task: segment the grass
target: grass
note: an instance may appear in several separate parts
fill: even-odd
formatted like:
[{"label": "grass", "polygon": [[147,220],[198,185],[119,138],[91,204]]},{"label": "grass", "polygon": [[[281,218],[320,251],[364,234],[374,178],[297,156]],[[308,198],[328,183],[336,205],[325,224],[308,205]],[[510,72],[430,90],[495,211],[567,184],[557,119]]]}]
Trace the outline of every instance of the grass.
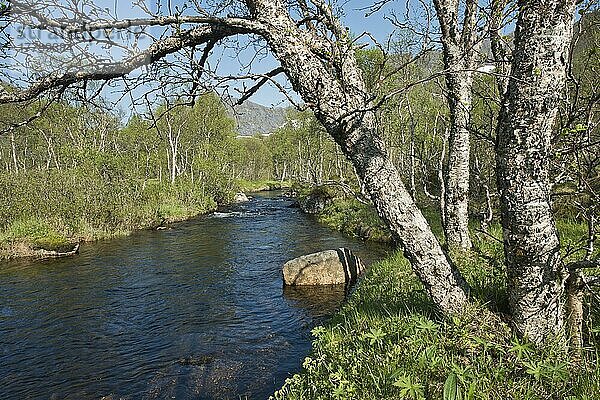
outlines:
[{"label": "grass", "polygon": [[588,363],[578,369],[570,364],[569,357],[563,346],[557,344],[539,348],[515,338],[499,319],[486,317],[489,313],[483,312],[483,303],[505,297],[504,272],[496,266],[490,265],[485,257],[472,254],[463,258],[460,267],[472,285],[479,303],[464,311],[462,315],[448,320],[439,316],[412,272],[408,262],[399,252],[373,266],[344,306],[326,325],[315,328],[312,354],[304,360],[302,372],[287,380],[284,387],[274,395],[275,399],[574,399],[587,400],[600,393],[600,370],[596,362],[597,347],[588,351]]},{"label": "grass", "polygon": [[278,190],[290,188],[292,185],[291,181],[286,181],[262,180],[254,181],[242,180],[238,180],[236,183],[237,188],[242,192],[246,193]]},{"label": "grass", "polygon": [[[322,193],[333,201],[322,212],[317,215],[318,220],[330,228],[341,232],[349,236],[369,241],[388,243],[392,243],[393,239],[387,226],[381,219],[372,205],[363,203],[359,201],[355,198],[334,187],[317,187],[312,188],[302,187],[297,189],[299,199],[313,193]],[[438,233],[441,239],[442,226],[438,211],[432,208],[423,209],[424,214],[433,230]]]},{"label": "grass", "polygon": [[54,229],[48,223],[35,218],[18,219],[11,223],[5,231],[0,234],[0,243],[14,243],[23,242],[35,249],[58,250],[69,244],[69,240],[65,236]]},{"label": "grass", "polygon": [[335,230],[342,232],[350,236],[359,238],[365,240],[381,242],[391,242],[392,239],[388,229],[373,208],[362,203],[353,198],[338,198],[330,205],[325,208],[318,216],[320,222]]},{"label": "grass", "polygon": [[[74,169],[46,173],[30,172],[12,176],[8,174],[0,175],[0,259],[35,256],[37,250],[69,251],[76,242],[98,240],[127,235],[136,230],[152,228],[161,225],[185,220],[215,210],[217,205],[232,201],[234,191],[224,182],[212,187],[205,188],[182,178],[174,185],[156,180],[142,181],[124,178],[110,182],[93,172]],[[247,191],[272,190],[290,186],[289,182],[265,181],[240,181],[236,185]]]},{"label": "grass", "polygon": [[[473,235],[476,251],[454,254],[453,258],[472,287],[475,304],[456,317],[445,319],[438,314],[401,251],[373,265],[346,303],[330,321],[312,331],[314,337],[312,353],[305,359],[301,372],[288,379],[282,389],[274,394],[273,399],[436,399],[451,400],[490,399],[551,399],[594,400],[600,392],[600,368],[598,364],[599,339],[598,314],[594,312],[587,316],[587,334],[590,345],[585,351],[584,363],[576,366],[571,364],[570,357],[562,342],[539,347],[518,339],[498,317],[507,311],[506,277],[502,244],[491,237],[502,238],[501,227],[495,223],[490,229],[490,236]],[[329,226],[345,232],[356,233],[358,223],[376,227],[382,226],[373,210],[353,200],[337,199],[319,218]],[[561,220],[556,224],[564,244],[566,259],[580,255],[581,240],[585,235],[585,227],[577,221]],[[441,224],[436,212],[426,210],[425,214],[437,235],[441,237]]]},{"label": "grass", "polygon": [[165,224],[181,221],[215,210],[218,204],[225,204],[231,201],[236,190],[250,191],[273,190],[291,187],[290,182],[264,180],[231,182],[220,178],[209,182],[193,182],[183,176],[174,184],[165,181],[161,182],[155,179],[143,180],[125,170],[117,169],[109,177],[93,168],[75,167],[70,169],[43,171],[23,171],[18,174],[0,173],[0,260],[20,257],[37,256],[39,250],[69,251],[78,242],[93,241],[127,235],[136,230],[152,228]]},{"label": "grass", "polygon": [[0,176],[0,260],[26,256],[36,256],[38,250],[69,251],[76,242],[92,241],[129,234],[135,230],[151,228],[167,223],[184,220],[217,209],[217,200],[225,202],[234,195],[232,191],[219,188],[207,190],[194,183],[182,179],[174,185],[167,182],[149,181],[145,182],[134,179],[121,179],[110,182],[92,172],[84,173],[78,170],[65,171],[52,171],[48,173],[28,172],[13,176],[6,174]]},{"label": "grass", "polygon": [[342,190],[335,186],[313,186],[294,185],[292,189],[300,203],[311,196],[322,199],[327,204],[321,213],[316,215],[317,219],[322,223],[330,228],[341,232],[349,236],[359,238],[363,240],[390,243],[393,241],[389,230],[371,205],[364,204],[353,197],[348,195]]}]

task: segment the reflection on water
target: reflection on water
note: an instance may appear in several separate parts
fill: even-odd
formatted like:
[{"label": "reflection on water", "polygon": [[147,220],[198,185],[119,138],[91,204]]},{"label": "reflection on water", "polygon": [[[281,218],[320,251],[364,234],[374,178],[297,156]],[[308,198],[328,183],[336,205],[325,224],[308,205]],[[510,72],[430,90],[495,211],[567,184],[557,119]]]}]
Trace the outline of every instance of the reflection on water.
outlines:
[{"label": "reflection on water", "polygon": [[306,311],[311,318],[316,319],[321,319],[332,315],[342,304],[345,298],[347,290],[344,285],[328,285],[326,286],[298,286],[296,287],[284,286],[283,291],[284,298],[294,307],[300,308]]},{"label": "reflection on water", "polygon": [[281,267],[289,259],[312,252],[345,246],[351,248],[367,261],[381,257],[386,249],[346,238],[321,226],[295,209],[288,208],[291,201],[271,195],[259,195],[250,202],[158,232],[140,232],[130,237],[83,246],[79,257],[41,262],[18,261],[0,265],[0,399],[97,399],[104,396],[115,399],[236,399],[241,398],[264,399],[280,386],[289,374],[299,370],[303,358],[310,350],[310,330],[339,307],[344,298],[344,287],[304,288],[282,288]]}]

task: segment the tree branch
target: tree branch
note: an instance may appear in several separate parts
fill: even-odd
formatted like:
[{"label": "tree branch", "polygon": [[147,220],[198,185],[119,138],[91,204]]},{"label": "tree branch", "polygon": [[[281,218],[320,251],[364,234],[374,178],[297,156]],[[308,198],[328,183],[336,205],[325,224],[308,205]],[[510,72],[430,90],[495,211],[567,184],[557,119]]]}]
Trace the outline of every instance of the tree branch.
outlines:
[{"label": "tree branch", "polygon": [[570,263],[566,266],[569,271],[573,271],[583,269],[587,269],[596,268],[600,267],[600,259],[592,259],[590,260],[583,260]]},{"label": "tree branch", "polygon": [[254,94],[264,85],[268,82],[272,81],[272,78],[286,71],[283,67],[279,67],[265,74],[257,76],[262,78],[257,84],[244,93],[242,97],[236,102],[236,105],[240,105],[250,98]]},{"label": "tree branch", "polygon": [[202,26],[173,35],[155,42],[147,49],[119,62],[105,64],[86,70],[67,72],[56,72],[43,77],[26,89],[18,91],[7,91],[0,88],[0,104],[20,102],[31,100],[52,89],[60,87],[68,87],[78,82],[96,80],[107,80],[122,77],[143,66],[149,65],[184,48],[213,43],[233,35],[245,33],[252,33],[260,28],[256,23],[240,26],[234,24],[229,26],[230,20],[220,20],[220,24]]},{"label": "tree branch", "polygon": [[114,29],[121,30],[136,27],[162,26],[188,24],[200,24],[236,26],[253,26],[257,23],[248,19],[232,17],[226,18],[222,18],[207,16],[187,16],[181,15],[165,16],[107,21],[81,22],[73,20],[57,19],[50,18],[30,8],[21,6],[21,8],[16,2],[13,7],[13,12],[20,11],[24,14],[33,17],[39,21],[39,23],[30,25],[33,29],[48,30],[52,28],[61,30],[68,34],[80,33]]}]

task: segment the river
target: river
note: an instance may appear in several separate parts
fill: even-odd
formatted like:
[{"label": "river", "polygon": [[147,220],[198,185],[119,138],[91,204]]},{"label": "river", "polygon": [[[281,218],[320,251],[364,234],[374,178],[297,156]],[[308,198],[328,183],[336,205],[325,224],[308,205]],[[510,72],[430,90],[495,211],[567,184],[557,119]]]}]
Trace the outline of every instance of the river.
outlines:
[{"label": "river", "polygon": [[291,202],[275,193],[258,194],[248,203],[232,206],[217,213],[174,225],[167,231],[141,231],[127,237],[82,246],[80,255],[66,259],[33,262],[21,260],[0,264],[0,399],[139,399],[267,399],[292,374],[300,370],[303,358],[310,352],[311,329],[322,322],[336,310],[345,297],[342,289],[283,290],[281,268],[285,261],[307,253],[341,247],[351,248],[368,262],[384,256],[387,248],[351,239],[330,230],[290,206]]}]

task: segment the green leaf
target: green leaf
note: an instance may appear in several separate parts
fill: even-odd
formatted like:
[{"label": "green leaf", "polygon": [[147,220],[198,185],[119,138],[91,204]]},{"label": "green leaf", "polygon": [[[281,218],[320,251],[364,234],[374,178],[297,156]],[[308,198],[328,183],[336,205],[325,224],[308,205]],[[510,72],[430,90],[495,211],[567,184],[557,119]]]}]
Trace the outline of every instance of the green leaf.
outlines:
[{"label": "green leaf", "polygon": [[531,362],[529,363],[524,363],[524,364],[527,369],[526,368],[526,373],[533,376],[536,380],[540,381],[543,375],[543,367],[541,362]]},{"label": "green leaf", "polygon": [[514,339],[512,342],[513,346],[508,350],[511,352],[515,353],[517,357],[519,360],[526,356],[530,353],[532,349],[530,344],[528,343],[521,343],[518,339]]},{"label": "green leaf", "polygon": [[380,329],[382,328],[371,328],[370,333],[363,334],[363,338],[369,339],[370,341],[370,345],[372,346],[379,342],[388,335]]},{"label": "green leaf", "polygon": [[471,400],[475,397],[474,396],[476,388],[476,384],[474,380],[470,385],[469,388],[468,392],[466,396],[466,400]]},{"label": "green leaf", "polygon": [[446,380],[444,384],[443,397],[444,400],[458,400],[461,398],[459,389],[458,384],[457,375],[454,373],[450,373]]},{"label": "green leaf", "polygon": [[416,400],[424,399],[424,387],[419,382],[413,381],[412,377],[408,375],[403,375],[397,380],[392,384],[400,389],[400,396],[403,398],[407,398],[411,399]]}]

